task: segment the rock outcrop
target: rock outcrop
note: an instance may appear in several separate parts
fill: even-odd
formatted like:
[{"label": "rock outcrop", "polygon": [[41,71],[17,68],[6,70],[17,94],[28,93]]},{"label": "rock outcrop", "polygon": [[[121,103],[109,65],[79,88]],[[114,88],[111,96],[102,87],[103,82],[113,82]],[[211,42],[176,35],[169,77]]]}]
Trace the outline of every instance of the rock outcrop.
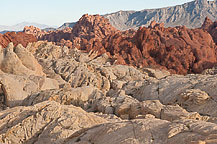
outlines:
[{"label": "rock outcrop", "polygon": [[96,38],[102,39],[108,35],[109,35],[116,32],[117,30],[109,23],[108,19],[106,19],[103,17],[99,15],[92,15],[84,14],[80,19],[75,25],[73,28],[72,32],[74,37],[79,37],[83,38],[87,40],[94,38],[98,39]]},{"label": "rock outcrop", "polygon": [[0,77],[1,93],[4,98],[4,100],[3,104],[6,106],[11,107],[15,106],[20,105],[25,98],[34,92],[36,92],[40,90],[52,89],[59,88],[59,83],[55,80],[46,77],[45,73],[43,72],[42,67],[31,53],[25,48],[20,44],[15,47],[14,48],[13,43],[9,43],[8,47],[0,50]]},{"label": "rock outcrop", "polygon": [[[211,74],[205,74],[172,75],[168,72],[164,70],[147,68],[137,68],[130,66],[114,64],[111,57],[106,54],[100,55],[93,52],[85,53],[75,48],[71,49],[65,46],[57,46],[50,42],[39,41],[35,43],[29,43],[25,49],[19,45],[14,48],[10,43],[7,49],[1,49],[2,53],[1,56],[9,53],[16,58],[11,58],[10,64],[13,65],[18,61],[20,66],[26,69],[25,74],[20,68],[12,69],[8,64],[0,68],[0,143],[4,143],[8,144],[13,143],[57,143],[61,144],[66,143],[96,143],[105,144],[109,143],[113,144],[126,143],[160,143],[164,144],[173,143],[183,144],[202,143],[215,143],[217,139],[217,107],[216,98],[217,77],[215,73]],[[35,66],[40,67],[41,74],[36,73]]]},{"label": "rock outcrop", "polygon": [[[118,64],[129,65],[137,67],[148,67],[167,70],[173,73],[183,74],[194,73],[199,73],[216,65],[217,59],[217,50],[216,45],[209,33],[201,29],[189,29],[184,26],[181,26],[173,28],[165,28],[163,23],[158,24],[154,20],[148,28],[144,27],[139,28],[137,31],[131,30],[121,32],[117,30],[109,24],[108,20],[101,16],[97,15],[92,16],[90,15],[84,15],[74,26],[72,29],[70,28],[63,30],[54,31],[44,35],[39,39],[51,41],[61,46],[66,46],[71,48],[75,48],[89,52],[97,52],[96,56],[106,53],[111,59],[112,63]],[[212,34],[210,28],[214,26],[205,26],[210,22],[205,22],[203,29],[205,29]]]},{"label": "rock outcrop", "polygon": [[0,68],[3,72],[18,75],[37,75],[42,76],[43,74],[43,73],[41,65],[39,65],[37,61],[32,54],[28,51],[20,44],[15,47],[14,47],[13,43],[9,43],[8,47],[4,49],[1,48],[0,53],[1,58],[0,59]]},{"label": "rock outcrop", "polygon": [[27,34],[23,32],[17,32],[19,33],[13,32],[8,32],[4,34],[0,34],[0,45],[2,45],[2,47],[7,47],[10,42],[13,42],[15,46],[19,44],[21,44],[25,47],[27,46],[29,42],[35,42],[37,41],[36,37],[31,34]]},{"label": "rock outcrop", "polygon": [[68,27],[64,29],[51,32],[48,34],[43,35],[40,39],[41,40],[46,40],[56,42],[60,45],[64,45],[65,41],[63,40],[68,40],[72,42],[73,42],[71,46],[71,47],[75,47],[74,46],[79,49],[85,49],[83,48],[89,41],[91,44],[96,41],[99,42],[104,38],[109,35],[117,32],[117,30],[109,24],[108,20],[101,16],[97,15],[92,15],[84,14],[80,19],[73,27],[73,29]]},{"label": "rock outcrop", "polygon": [[[99,57],[95,57],[90,54],[82,53],[79,50],[56,46],[51,43],[42,42],[38,42],[27,47],[35,56],[43,67],[46,74],[50,78],[55,79],[63,84],[61,90],[47,90],[32,95],[25,100],[25,105],[32,105],[47,100],[54,100],[62,104],[73,104],[79,106],[88,111],[96,111],[108,114],[114,114],[123,118],[134,118],[143,113],[140,108],[144,106],[144,101],[151,100],[159,100],[160,104],[166,105],[177,104],[190,112],[197,112],[203,115],[216,116],[215,113],[211,107],[215,107],[216,93],[215,95],[216,77],[215,75],[188,75],[184,76],[172,75],[165,71],[156,70],[144,68],[138,69],[129,66],[117,65],[112,65],[109,57],[105,55]],[[84,87],[88,90],[84,93],[81,87]],[[149,113],[157,117],[161,114]],[[159,112],[161,112],[163,108],[160,108]],[[50,54],[50,57],[46,56]]]},{"label": "rock outcrop", "polygon": [[216,63],[216,46],[211,36],[206,32],[200,29],[187,29],[186,27],[166,28],[157,24],[152,29],[151,25],[149,28],[142,28],[138,30],[136,36],[135,34],[135,39],[137,47],[141,52],[141,54],[145,59],[147,64],[152,66],[157,65],[165,67],[169,70],[174,71],[179,74],[194,73],[201,73],[205,69],[213,67]]},{"label": "rock outcrop", "polygon": [[107,122],[105,119],[98,117],[93,114],[90,114],[84,111],[80,108],[72,106],[61,105],[55,102],[51,101],[46,101],[39,104],[33,106],[25,107],[17,107],[0,112],[1,119],[0,120],[1,124],[0,125],[0,142],[3,143],[39,143],[37,144],[44,143],[63,143],[68,137],[74,133],[79,130],[88,128],[94,126],[98,124]]},{"label": "rock outcrop", "polygon": [[126,37],[119,33],[111,36],[104,40],[102,46],[94,46],[90,48],[89,44],[86,48],[98,50],[104,48],[106,52],[108,52],[113,55],[116,60],[116,64],[124,64],[131,65],[139,67],[154,67],[167,69],[173,73],[183,74],[192,73],[201,73],[205,69],[213,67],[216,63],[216,46],[211,37],[208,33],[200,29],[188,29],[185,27],[168,28],[164,28],[163,25],[157,24],[153,25],[153,22],[148,29],[144,27],[139,29],[133,37]]},{"label": "rock outcrop", "polygon": [[25,26],[23,30],[23,32],[27,34],[31,34],[35,36],[38,40],[39,39],[45,34],[47,34],[47,32],[40,29],[36,27],[32,26]]},{"label": "rock outcrop", "polygon": [[213,39],[216,44],[217,44],[217,21],[213,22],[212,23],[212,19],[211,21],[207,16],[201,28],[202,29],[207,30],[205,31],[209,32]]},{"label": "rock outcrop", "polygon": [[65,141],[66,144],[75,143],[75,144],[88,143],[90,142],[95,143],[119,144],[131,144],[150,143],[171,144],[175,143],[180,144],[190,144],[194,143],[198,144],[211,143],[215,143],[217,138],[215,134],[211,133],[215,133],[217,127],[216,124],[208,123],[206,122],[198,123],[198,121],[192,120],[186,120],[171,122],[166,121],[153,118],[147,118],[149,119],[142,120],[142,119],[130,121],[125,121],[113,123],[103,124],[89,129],[84,132],[79,132],[73,135]]}]

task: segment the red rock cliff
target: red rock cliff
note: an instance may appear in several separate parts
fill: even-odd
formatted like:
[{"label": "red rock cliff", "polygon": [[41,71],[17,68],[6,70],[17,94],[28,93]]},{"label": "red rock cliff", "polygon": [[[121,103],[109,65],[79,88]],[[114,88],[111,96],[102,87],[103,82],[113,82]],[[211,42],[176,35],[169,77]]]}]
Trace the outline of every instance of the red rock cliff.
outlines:
[{"label": "red rock cliff", "polygon": [[43,35],[48,34],[48,33],[44,31],[39,28],[32,26],[25,26],[23,32],[27,34],[32,34],[33,35],[38,39],[40,39]]},{"label": "red rock cliff", "polygon": [[22,32],[15,33],[17,32],[8,32],[4,34],[0,34],[0,45],[4,46],[2,47],[7,47],[10,42],[13,42],[15,46],[18,44],[22,44],[25,48],[29,42],[35,42],[37,41],[36,37],[31,34],[27,34]]},{"label": "red rock cliff", "polygon": [[[113,58],[116,64],[122,64],[140,67],[154,67],[163,68],[175,73],[181,74],[194,73],[200,73],[205,69],[213,67],[217,61],[217,48],[210,34],[202,29],[189,29],[185,27],[165,28],[163,24],[159,24],[153,21],[148,28],[144,27],[137,30],[130,30],[123,32],[121,32],[114,28],[104,17],[97,15],[92,16],[90,15],[83,15],[82,17],[72,29],[64,31],[60,30],[49,33],[42,36],[43,40],[53,41],[60,45],[65,45],[87,51],[93,50],[98,51],[98,54],[107,53],[112,58]],[[208,27],[207,31],[212,28]]]},{"label": "red rock cliff", "polygon": [[205,30],[210,33],[210,34],[213,38],[213,39],[217,45],[217,21],[213,22],[207,17],[206,18],[201,28]]}]

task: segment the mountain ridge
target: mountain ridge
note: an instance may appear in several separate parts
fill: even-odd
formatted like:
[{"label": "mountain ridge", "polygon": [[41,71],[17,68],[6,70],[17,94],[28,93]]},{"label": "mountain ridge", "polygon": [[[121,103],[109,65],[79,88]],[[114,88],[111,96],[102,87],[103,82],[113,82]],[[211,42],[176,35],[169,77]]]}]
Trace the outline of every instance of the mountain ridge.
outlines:
[{"label": "mountain ridge", "polygon": [[59,29],[63,29],[67,27],[72,27],[77,23],[75,22],[67,22],[65,23],[58,28]]},{"label": "mountain ridge", "polygon": [[34,22],[23,22],[13,25],[9,26],[5,25],[0,25],[0,32],[7,31],[22,31],[25,26],[31,26],[32,25],[41,29],[51,28],[52,27],[57,27],[55,26],[49,26],[47,25]]},{"label": "mountain ridge", "polygon": [[[158,23],[164,23],[165,27],[169,27],[182,26],[184,25],[189,28],[199,28],[203,23],[206,17],[209,17],[212,21],[216,21],[217,19],[217,2],[216,0],[212,1],[202,0],[196,0],[189,2],[179,5],[160,8],[152,9],[146,9],[138,11],[133,10],[125,11],[122,10],[115,12],[103,15],[101,15],[110,20],[108,21],[116,28],[123,31],[129,29],[134,28],[136,29],[140,27],[140,26],[144,26],[148,27],[152,21],[156,21]],[[70,27],[74,27],[75,22],[70,23],[68,22],[63,24],[60,28]]]},{"label": "mountain ridge", "polygon": [[179,5],[162,8],[152,9],[146,9],[139,11],[120,11],[113,13],[104,15],[104,17],[108,18],[111,24],[115,27],[120,30],[126,30],[132,28],[137,28],[141,26],[146,26],[150,25],[151,21],[155,21],[159,23],[164,23],[166,28],[167,27],[172,27],[184,25],[189,28],[197,28],[201,26],[204,20],[207,16],[213,21],[217,20],[217,8],[216,10],[217,5],[217,1],[197,0]]}]

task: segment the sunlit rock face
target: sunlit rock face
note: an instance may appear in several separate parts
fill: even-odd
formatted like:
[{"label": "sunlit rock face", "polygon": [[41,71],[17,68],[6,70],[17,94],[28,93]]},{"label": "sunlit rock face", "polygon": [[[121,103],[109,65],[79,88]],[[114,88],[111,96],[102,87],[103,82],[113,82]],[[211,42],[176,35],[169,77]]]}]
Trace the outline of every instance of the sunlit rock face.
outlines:
[{"label": "sunlit rock face", "polygon": [[217,117],[217,97],[216,93],[217,81],[217,77],[215,73],[209,74],[210,69],[202,74],[174,75],[165,70],[149,68],[138,68],[130,66],[113,64],[112,59],[107,54],[99,55],[93,52],[86,53],[76,48],[72,49],[65,46],[58,46],[50,42],[39,41],[35,43],[31,43],[25,48],[20,45],[14,47],[11,42],[7,48],[0,49],[0,120],[0,143],[58,143],[62,144],[69,143],[99,143],[105,144],[109,143],[113,144],[126,143],[176,143],[180,144],[187,143],[212,143],[216,141]]},{"label": "sunlit rock face", "polygon": [[129,65],[137,67],[149,67],[168,70],[172,73],[182,74],[195,73],[200,73],[208,68],[212,68],[216,63],[216,47],[213,36],[204,30],[210,31],[210,22],[206,19],[205,23],[202,27],[202,29],[189,29],[184,26],[173,27],[166,28],[163,23],[157,23],[154,21],[147,27],[141,27],[137,30],[129,30],[121,32],[113,27],[108,20],[101,16],[97,15],[84,15],[72,28],[54,31],[44,35],[39,39],[51,41],[61,46],[66,46],[71,48],[75,48],[89,52],[91,51],[100,55],[106,53],[111,58],[113,63],[118,64]]},{"label": "sunlit rock face", "polygon": [[171,27],[182,26],[184,25],[189,28],[199,28],[203,23],[205,18],[208,17],[213,21],[217,21],[216,11],[217,3],[216,1],[200,0],[192,0],[192,1],[179,5],[162,8],[152,9],[146,9],[139,11],[120,11],[109,14],[104,15],[104,17],[108,18],[111,24],[116,28],[123,31],[127,30],[132,28],[137,29],[141,26],[145,26],[148,27],[152,21],[155,21],[159,23],[165,23],[165,27]]},{"label": "sunlit rock face", "polygon": [[37,41],[36,37],[31,34],[27,34],[23,32],[17,32],[19,33],[13,32],[8,32],[4,34],[0,34],[0,45],[3,47],[7,47],[10,42],[13,42],[15,46],[19,44],[21,44],[25,47],[27,46],[29,42],[35,42]]}]

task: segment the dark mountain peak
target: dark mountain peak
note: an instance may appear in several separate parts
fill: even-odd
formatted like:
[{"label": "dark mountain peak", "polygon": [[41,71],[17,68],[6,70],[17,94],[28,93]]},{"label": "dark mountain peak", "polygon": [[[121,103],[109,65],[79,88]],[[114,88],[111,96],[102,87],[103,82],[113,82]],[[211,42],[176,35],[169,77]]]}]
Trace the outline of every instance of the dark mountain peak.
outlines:
[{"label": "dark mountain peak", "polygon": [[196,28],[200,27],[203,23],[205,18],[208,16],[212,21],[216,21],[217,19],[217,14],[216,16],[217,11],[216,6],[217,8],[217,0],[213,1],[205,0],[193,0],[195,1],[185,3],[181,5],[156,9],[146,9],[139,11],[124,11],[120,16],[120,12],[118,12],[110,14],[105,15],[105,17],[109,19],[110,23],[115,27],[120,30],[126,30],[132,28],[139,28],[140,26],[144,26],[148,27],[150,25],[151,21],[155,21],[154,20],[158,23],[164,23],[165,27],[169,27],[180,26],[184,25],[189,28]]},{"label": "dark mountain peak", "polygon": [[195,3],[197,4],[204,5],[202,6],[207,5],[208,5],[208,1],[206,0],[195,0]]},{"label": "dark mountain peak", "polygon": [[205,19],[204,23],[213,23],[211,19],[207,16]]},{"label": "dark mountain peak", "polygon": [[206,17],[204,22],[201,27],[203,29],[208,31],[213,24],[213,21],[208,17]]}]

